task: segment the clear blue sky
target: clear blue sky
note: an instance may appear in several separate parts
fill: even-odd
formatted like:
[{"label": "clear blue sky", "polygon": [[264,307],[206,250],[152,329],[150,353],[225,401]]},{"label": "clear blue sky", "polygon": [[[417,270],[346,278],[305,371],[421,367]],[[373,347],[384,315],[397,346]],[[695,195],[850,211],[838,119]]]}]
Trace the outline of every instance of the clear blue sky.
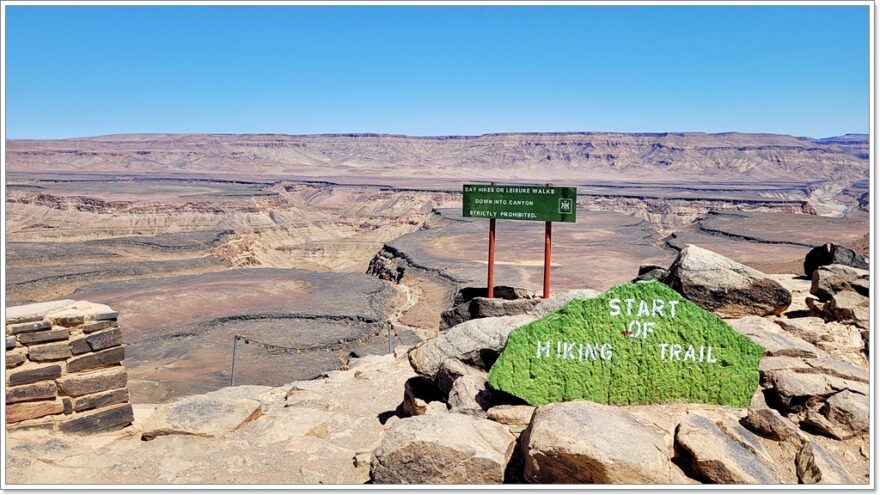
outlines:
[{"label": "clear blue sky", "polygon": [[723,131],[768,132],[820,137],[869,130],[869,11],[867,6],[831,7],[595,7],[283,7],[71,7],[7,6],[7,138],[50,138],[138,132],[299,133],[373,132],[418,135],[474,134],[511,131]]}]

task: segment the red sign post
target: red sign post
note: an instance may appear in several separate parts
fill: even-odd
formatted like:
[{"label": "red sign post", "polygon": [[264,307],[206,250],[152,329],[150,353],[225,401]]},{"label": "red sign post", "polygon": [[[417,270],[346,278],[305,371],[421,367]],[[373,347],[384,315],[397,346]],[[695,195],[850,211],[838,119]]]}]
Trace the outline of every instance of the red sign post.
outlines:
[{"label": "red sign post", "polygon": [[527,220],[545,221],[545,243],[543,285],[543,298],[550,298],[550,271],[553,221],[576,222],[576,189],[572,187],[557,188],[550,184],[543,186],[511,185],[498,185],[493,181],[490,185],[463,185],[463,216],[489,218],[489,239],[487,277],[487,298],[494,298],[494,271],[496,231],[496,219]]}]

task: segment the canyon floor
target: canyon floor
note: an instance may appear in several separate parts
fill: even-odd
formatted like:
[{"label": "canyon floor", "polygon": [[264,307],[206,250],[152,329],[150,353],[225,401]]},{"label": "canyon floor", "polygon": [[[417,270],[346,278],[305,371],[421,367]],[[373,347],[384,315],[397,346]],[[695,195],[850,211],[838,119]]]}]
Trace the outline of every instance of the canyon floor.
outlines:
[{"label": "canyon floor", "polygon": [[[156,403],[229,385],[233,336],[297,349],[293,352],[270,351],[251,345],[238,346],[236,384],[274,386],[316,377],[344,365],[353,356],[388,353],[390,334],[394,345],[413,344],[436,333],[441,312],[449,308],[458,289],[485,286],[487,221],[460,217],[460,179],[364,177],[355,173],[330,179],[274,177],[265,174],[211,175],[203,173],[56,172],[44,173],[14,171],[7,174],[6,221],[6,306],[65,298],[104,303],[118,310],[126,344],[132,402]],[[633,278],[641,264],[667,265],[687,243],[697,244],[769,273],[798,273],[807,250],[826,241],[867,249],[868,216],[853,198],[861,193],[857,182],[848,187],[805,180],[651,182],[605,180],[579,183],[578,223],[553,225],[553,289],[605,289]],[[498,222],[495,283],[539,291],[542,283],[543,227],[539,222]]]}]

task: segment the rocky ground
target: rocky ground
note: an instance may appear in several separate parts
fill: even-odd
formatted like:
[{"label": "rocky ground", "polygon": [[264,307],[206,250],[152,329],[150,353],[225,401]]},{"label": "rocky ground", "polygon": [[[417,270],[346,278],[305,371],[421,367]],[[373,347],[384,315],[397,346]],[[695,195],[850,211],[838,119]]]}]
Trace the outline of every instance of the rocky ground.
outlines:
[{"label": "rocky ground", "polygon": [[[504,292],[510,299],[457,298],[456,302],[469,308],[467,314],[450,307],[448,329],[418,345],[398,347],[394,353],[359,358],[317,380],[293,382],[281,387],[230,387],[160,405],[137,405],[134,424],[125,430],[82,438],[24,430],[8,431],[6,448],[9,483],[275,483],[338,484],[379,483],[612,483],[641,484],[743,483],[768,485],[803,483],[866,484],[869,472],[868,272],[859,268],[866,260],[840,246],[820,246],[809,254],[805,268],[813,273],[768,275],[707,250],[688,245],[670,266],[650,272],[697,304],[725,318],[732,328],[765,348],[759,367],[761,383],[748,408],[698,404],[602,405],[582,400],[533,407],[487,386],[486,374],[513,329],[551,312],[575,297],[593,297],[594,291],[568,291],[549,300],[531,299],[525,291]],[[721,290],[727,297],[705,297]]]}]

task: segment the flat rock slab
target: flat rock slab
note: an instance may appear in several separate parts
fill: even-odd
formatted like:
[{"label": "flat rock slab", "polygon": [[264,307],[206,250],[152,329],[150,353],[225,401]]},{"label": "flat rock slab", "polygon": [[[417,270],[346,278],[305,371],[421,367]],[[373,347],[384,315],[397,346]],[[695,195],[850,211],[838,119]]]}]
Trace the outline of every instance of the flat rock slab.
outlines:
[{"label": "flat rock slab", "polygon": [[64,308],[73,304],[76,301],[69,299],[29,304],[11,307],[6,308],[6,325],[31,321],[40,320],[48,313],[54,311]]},{"label": "flat rock slab", "polygon": [[734,330],[746,336],[764,348],[767,356],[814,357],[818,356],[818,350],[814,345],[787,332],[772,320],[755,316],[748,316],[743,318],[726,320]]},{"label": "flat rock slab", "polygon": [[487,377],[492,387],[520,398],[533,405],[580,399],[606,404],[650,404],[679,401],[744,406],[749,404],[759,381],[758,366],[763,349],[744,336],[732,330],[723,320],[686,299],[664,284],[654,281],[618,285],[596,298],[574,300],[557,311],[511,332],[503,351]]},{"label": "flat rock slab", "polygon": [[371,463],[371,478],[374,483],[387,484],[496,484],[503,482],[505,470],[513,452],[515,439],[505,426],[491,421],[453,413],[440,415],[419,416],[401,419],[384,435],[378,448],[374,451]]},{"label": "flat rock slab", "polygon": [[757,455],[752,450],[724,432],[713,420],[701,415],[691,412],[680,423],[675,436],[677,445],[690,457],[692,469],[707,481],[715,483],[752,484],[777,484],[781,482],[777,476],[768,466],[768,462]]},{"label": "flat rock slab", "polygon": [[677,481],[670,458],[672,454],[663,435],[639,422],[634,416],[620,408],[583,401],[574,401],[538,407],[530,426],[524,434],[523,443],[525,462],[525,479],[537,483],[621,483],[632,484],[673,483]]},{"label": "flat rock slab", "polygon": [[212,393],[188,397],[169,404],[159,406],[143,426],[142,439],[149,440],[161,435],[192,435],[206,437],[218,437],[234,431],[244,424],[257,418],[261,413],[261,402],[249,399],[228,398]]},{"label": "flat rock slab", "polygon": [[796,457],[796,468],[799,481],[805,484],[824,484],[847,485],[857,484],[856,480],[849,474],[843,466],[815,441],[810,441],[803,444]]}]

